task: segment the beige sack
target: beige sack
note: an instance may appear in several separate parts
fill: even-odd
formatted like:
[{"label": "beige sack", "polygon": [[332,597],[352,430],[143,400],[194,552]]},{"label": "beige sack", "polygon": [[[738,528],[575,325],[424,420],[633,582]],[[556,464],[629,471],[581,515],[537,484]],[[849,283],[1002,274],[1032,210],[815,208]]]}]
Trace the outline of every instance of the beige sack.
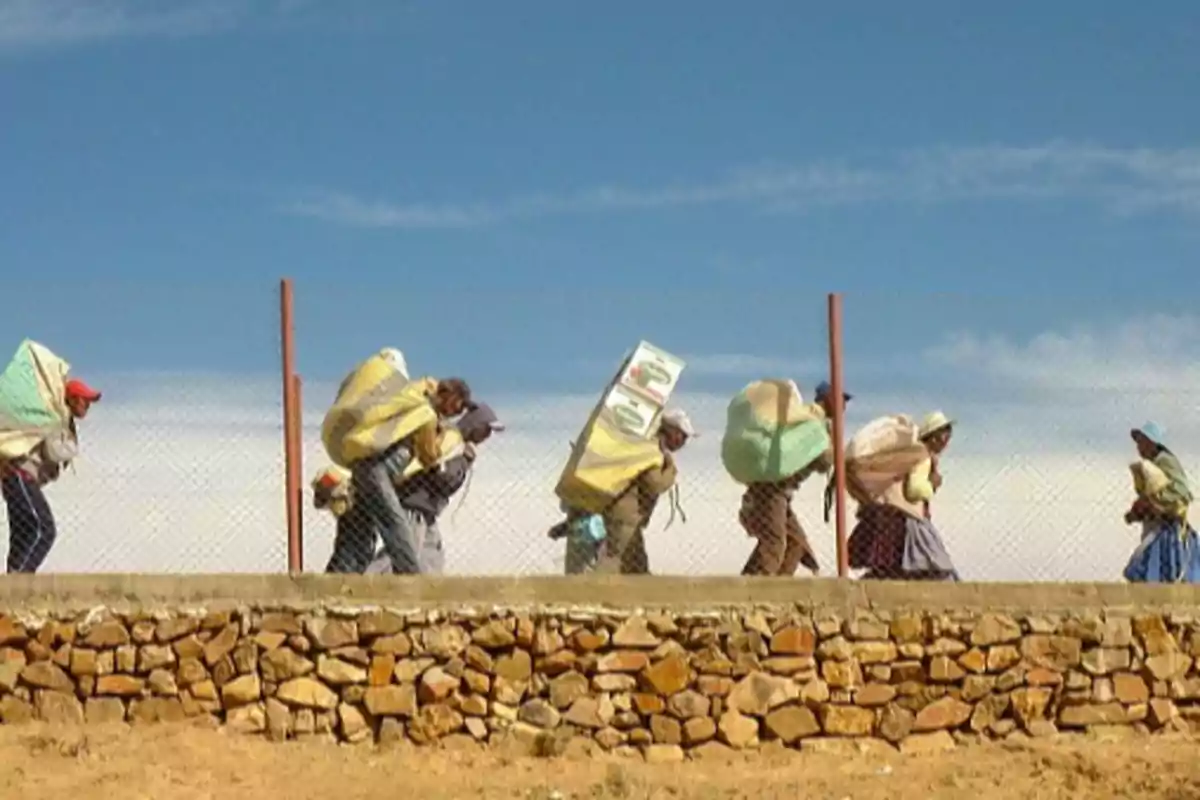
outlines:
[{"label": "beige sack", "polygon": [[874,420],[858,431],[846,446],[847,490],[858,503],[864,504],[876,501],[891,486],[905,479],[909,472],[929,456],[928,450],[920,440],[918,423],[906,415],[892,415]]}]

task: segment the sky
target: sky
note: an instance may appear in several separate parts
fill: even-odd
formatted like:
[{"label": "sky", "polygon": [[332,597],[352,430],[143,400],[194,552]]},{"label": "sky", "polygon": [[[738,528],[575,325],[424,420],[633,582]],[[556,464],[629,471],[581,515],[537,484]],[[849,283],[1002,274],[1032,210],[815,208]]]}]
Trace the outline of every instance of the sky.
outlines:
[{"label": "sky", "polygon": [[[960,421],[934,515],[964,577],[991,580],[1116,579],[1138,535],[1119,518],[1129,500],[1130,426],[1155,418],[1193,473],[1200,471],[1200,318],[1195,303],[1200,236],[1200,8],[1181,0],[1105,9],[1074,0],[984,8],[943,0],[820,4],[762,0],[744,8],[705,0],[591,4],[439,0],[0,0],[0,275],[3,279],[0,351],[31,337],[51,347],[107,394],[86,427],[77,469],[49,491],[63,530],[48,571],[273,571],[285,566],[280,433],[278,279],[295,281],[297,365],[305,380],[306,478],[323,465],[319,421],[345,371],[381,346],[401,347],[415,373],[462,376],[511,423],[486,449],[463,506],[444,524],[452,573],[550,572],[561,568],[561,554],[543,535],[558,513],[552,487],[573,439],[625,351],[644,338],[688,360],[678,398],[706,433],[680,457],[687,524],[655,519],[650,534],[651,566],[660,573],[736,573],[752,545],[736,524],[738,492],[717,457],[727,401],[750,380],[792,376],[806,392],[828,372],[826,293],[843,294],[851,431],[878,414],[944,410]],[[834,547],[814,483],[795,502],[829,573]],[[305,520],[306,569],[322,569],[332,539],[330,519],[310,510]]]}]

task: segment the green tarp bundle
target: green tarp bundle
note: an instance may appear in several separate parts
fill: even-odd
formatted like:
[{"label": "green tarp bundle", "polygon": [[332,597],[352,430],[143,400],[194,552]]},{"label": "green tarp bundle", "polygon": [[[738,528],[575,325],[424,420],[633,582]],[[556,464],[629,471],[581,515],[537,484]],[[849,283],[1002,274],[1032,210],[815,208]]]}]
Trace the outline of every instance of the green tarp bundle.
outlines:
[{"label": "green tarp bundle", "polygon": [[17,459],[27,454],[52,432],[63,429],[67,418],[64,400],[64,389],[70,365],[45,347],[31,340],[24,340],[0,377],[0,461]]},{"label": "green tarp bundle", "polygon": [[740,483],[776,482],[793,476],[809,465],[829,449],[831,442],[824,419],[803,403],[798,390],[793,382],[784,380],[763,380],[749,384],[731,402],[727,410],[727,422],[722,444],[722,461],[729,475]]}]

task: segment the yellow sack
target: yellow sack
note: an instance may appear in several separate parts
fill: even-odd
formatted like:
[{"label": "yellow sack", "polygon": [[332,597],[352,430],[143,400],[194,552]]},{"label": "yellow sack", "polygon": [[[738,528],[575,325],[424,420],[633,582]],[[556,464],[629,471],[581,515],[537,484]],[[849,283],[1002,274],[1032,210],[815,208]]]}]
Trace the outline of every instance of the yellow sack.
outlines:
[{"label": "yellow sack", "polygon": [[910,471],[929,456],[929,451],[919,439],[919,425],[907,415],[894,415],[879,418],[869,423],[857,432],[847,444],[845,452],[848,494],[860,504],[875,502],[891,486],[906,478]]},{"label": "yellow sack", "polygon": [[448,427],[439,434],[439,458],[432,467],[425,468],[416,458],[412,459],[403,472],[399,483],[412,477],[425,469],[432,469],[461,454],[465,448],[464,441],[461,434],[457,428]]},{"label": "yellow sack", "polygon": [[1139,495],[1148,498],[1153,498],[1170,486],[1170,480],[1164,471],[1151,461],[1142,459],[1129,465],[1132,474],[1135,492]]},{"label": "yellow sack", "polygon": [[411,380],[398,369],[394,361],[381,354],[375,354],[362,363],[344,380],[334,403],[325,416],[322,427],[322,440],[328,455],[335,464],[345,468],[362,459],[379,454],[406,438],[422,426],[437,419],[436,412],[429,401],[439,384],[436,379],[429,377]]},{"label": "yellow sack", "polygon": [[[642,471],[663,465],[663,455],[656,436],[646,437],[637,430],[640,426],[630,413],[630,406],[637,403],[627,399],[624,405],[600,404],[575,445],[554,492],[568,508],[591,513],[603,513],[614,500],[627,489]],[[652,404],[646,403],[648,412]],[[660,413],[655,407],[652,413]]]}]

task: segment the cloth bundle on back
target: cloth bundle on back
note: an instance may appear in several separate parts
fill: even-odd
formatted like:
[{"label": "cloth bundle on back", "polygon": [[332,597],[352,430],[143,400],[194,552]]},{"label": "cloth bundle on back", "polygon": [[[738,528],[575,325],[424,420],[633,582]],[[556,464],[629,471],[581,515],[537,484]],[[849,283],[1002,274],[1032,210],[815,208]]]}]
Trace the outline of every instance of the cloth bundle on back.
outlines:
[{"label": "cloth bundle on back", "polygon": [[831,443],[826,424],[804,401],[795,382],[782,379],[769,379],[752,382],[736,395],[728,407],[726,427],[722,443],[722,462],[730,476],[742,484],[772,482],[789,479],[811,464],[830,448]]},{"label": "cloth bundle on back", "polygon": [[904,478],[908,473],[930,455],[920,438],[920,426],[907,415],[892,415],[875,419],[858,431],[847,444],[845,454],[848,493],[857,502],[864,505],[878,500],[888,488]]},{"label": "cloth bundle on back", "polygon": [[66,406],[65,389],[70,365],[41,344],[26,339],[21,344],[5,370],[0,376],[0,462],[12,462],[26,456],[50,437],[62,437],[66,431],[70,415]]}]

